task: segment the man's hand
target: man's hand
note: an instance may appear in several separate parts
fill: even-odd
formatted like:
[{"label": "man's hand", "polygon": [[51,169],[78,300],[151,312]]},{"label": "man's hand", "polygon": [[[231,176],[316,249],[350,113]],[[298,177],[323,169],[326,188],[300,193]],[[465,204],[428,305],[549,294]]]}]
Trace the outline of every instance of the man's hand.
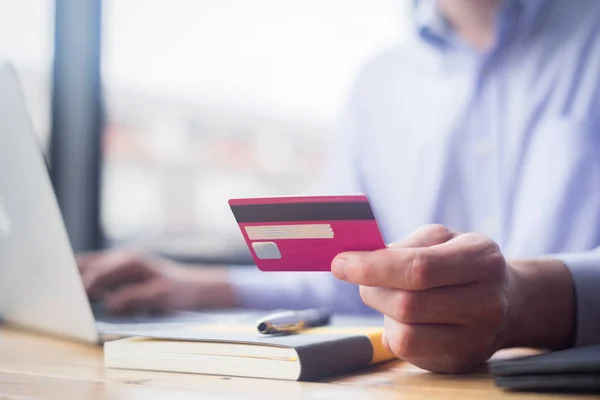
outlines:
[{"label": "man's hand", "polygon": [[384,344],[399,357],[420,367],[435,372],[463,372],[485,361],[497,350],[508,346],[565,347],[569,342],[573,328],[573,285],[568,271],[562,263],[553,260],[507,263],[496,244],[486,237],[478,234],[459,234],[437,225],[428,225],[419,229],[408,238],[385,249],[373,252],[349,252],[338,255],[332,264],[332,272],[340,279],[360,285],[361,297],[366,304],[386,315]]},{"label": "man's hand", "polygon": [[227,282],[227,271],[217,268],[186,268],[163,259],[129,251],[114,251],[78,255],[78,262],[85,288],[91,300],[102,301],[109,312],[120,314],[127,314],[141,312],[156,312],[161,313],[175,310],[199,308],[233,306],[235,302],[233,291]]}]

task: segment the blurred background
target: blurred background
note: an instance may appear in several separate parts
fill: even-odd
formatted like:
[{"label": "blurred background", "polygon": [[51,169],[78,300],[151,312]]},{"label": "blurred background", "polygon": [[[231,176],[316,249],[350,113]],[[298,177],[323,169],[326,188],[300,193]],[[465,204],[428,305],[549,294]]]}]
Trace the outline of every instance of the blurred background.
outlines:
[{"label": "blurred background", "polygon": [[320,173],[327,140],[334,131],[354,77],[363,64],[386,47],[404,39],[408,26],[409,0],[275,0],[255,1],[233,0],[0,0],[0,57],[10,60],[18,69],[35,129],[51,166],[52,177],[73,246],[79,251],[124,244],[154,250],[177,259],[199,262],[242,263],[250,259],[226,201],[231,197],[299,194],[308,191]]}]

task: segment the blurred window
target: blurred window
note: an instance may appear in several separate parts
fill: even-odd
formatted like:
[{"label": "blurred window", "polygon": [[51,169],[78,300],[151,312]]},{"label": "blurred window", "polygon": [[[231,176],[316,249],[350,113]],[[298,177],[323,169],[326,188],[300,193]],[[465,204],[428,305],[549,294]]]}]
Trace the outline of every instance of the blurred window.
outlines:
[{"label": "blurred window", "polygon": [[42,145],[46,146],[48,141],[50,128],[51,74],[54,40],[54,1],[48,0],[0,0],[0,59],[10,61],[16,68],[24,91],[26,104],[31,115],[34,127],[41,140]]},{"label": "blurred window", "polygon": [[272,0],[259,2],[240,0],[105,0],[103,30],[103,74],[108,114],[103,144],[104,148],[102,219],[106,235],[113,242],[134,241],[179,255],[206,254],[210,252],[230,252],[242,246],[241,237],[226,202],[236,196],[272,196],[306,192],[319,174],[324,155],[324,143],[334,129],[350,85],[358,70],[365,61],[400,38],[407,13],[398,0]]}]

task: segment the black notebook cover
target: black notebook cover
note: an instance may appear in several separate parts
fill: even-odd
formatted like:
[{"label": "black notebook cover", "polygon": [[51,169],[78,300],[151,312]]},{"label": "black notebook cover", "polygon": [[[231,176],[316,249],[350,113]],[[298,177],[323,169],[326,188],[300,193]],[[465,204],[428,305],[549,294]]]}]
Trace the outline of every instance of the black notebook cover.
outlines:
[{"label": "black notebook cover", "polygon": [[490,370],[497,386],[514,390],[565,391],[600,392],[600,344],[530,356],[516,359],[494,361],[490,363]]}]

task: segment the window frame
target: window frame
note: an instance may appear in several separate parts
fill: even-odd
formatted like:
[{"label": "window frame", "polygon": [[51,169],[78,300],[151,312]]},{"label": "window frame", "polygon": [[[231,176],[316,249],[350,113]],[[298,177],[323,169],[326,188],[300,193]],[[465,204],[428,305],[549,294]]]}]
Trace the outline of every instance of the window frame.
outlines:
[{"label": "window frame", "polygon": [[52,68],[51,125],[49,148],[49,159],[51,178],[67,231],[73,248],[75,252],[96,250],[105,246],[100,221],[101,159],[101,138],[104,124],[103,105],[101,82],[101,42],[102,0],[55,0],[54,58]]}]

